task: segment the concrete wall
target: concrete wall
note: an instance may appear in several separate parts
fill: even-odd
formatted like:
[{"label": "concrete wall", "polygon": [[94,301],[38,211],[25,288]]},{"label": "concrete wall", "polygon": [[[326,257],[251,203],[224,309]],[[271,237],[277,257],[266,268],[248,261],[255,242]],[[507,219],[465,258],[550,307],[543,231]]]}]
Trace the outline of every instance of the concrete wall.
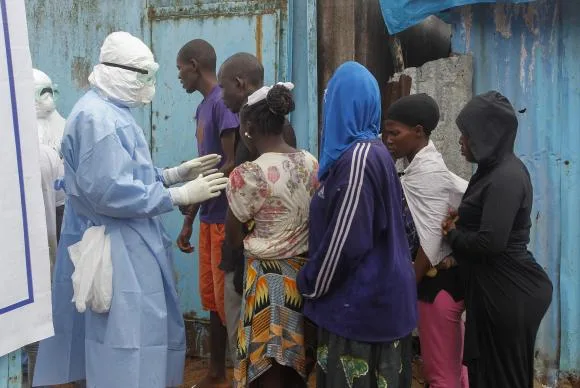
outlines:
[{"label": "concrete wall", "polygon": [[[455,123],[456,118],[462,108],[472,98],[472,57],[468,55],[461,55],[428,62],[421,67],[404,69],[403,73],[412,79],[410,94],[425,93],[436,99],[440,109],[440,119],[438,127],[432,134],[432,139],[438,149],[442,154],[449,169],[465,179],[469,179],[472,173],[472,165],[466,161],[460,153],[459,140],[459,132]],[[393,76],[392,81],[400,80],[401,72]],[[404,164],[399,161],[398,168],[404,168]]]}]

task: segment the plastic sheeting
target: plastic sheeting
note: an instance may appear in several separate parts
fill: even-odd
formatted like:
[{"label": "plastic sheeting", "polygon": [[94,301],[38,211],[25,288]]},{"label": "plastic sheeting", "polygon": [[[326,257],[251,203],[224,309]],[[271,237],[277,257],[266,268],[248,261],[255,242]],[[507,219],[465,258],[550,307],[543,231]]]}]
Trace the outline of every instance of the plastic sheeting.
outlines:
[{"label": "plastic sheeting", "polygon": [[383,16],[389,32],[392,35],[402,31],[420,22],[427,17],[448,9],[460,6],[469,5],[480,3],[524,3],[533,1],[535,0],[379,0]]},{"label": "plastic sheeting", "polygon": [[[38,136],[32,129],[36,127],[34,108],[34,91],[32,69],[26,24],[24,2],[0,0],[0,86],[0,116],[2,123],[0,134],[0,176],[2,183],[2,193],[0,197],[0,213],[2,217],[0,224],[0,245],[2,249],[0,260],[0,356],[53,334],[50,288],[50,267],[44,207],[41,186],[41,174],[39,164]],[[4,359],[0,363],[0,368],[8,362],[10,369],[14,365],[13,361]],[[15,376],[8,370],[11,380]],[[0,380],[0,387],[6,382]],[[5,374],[0,370],[0,378]]]}]

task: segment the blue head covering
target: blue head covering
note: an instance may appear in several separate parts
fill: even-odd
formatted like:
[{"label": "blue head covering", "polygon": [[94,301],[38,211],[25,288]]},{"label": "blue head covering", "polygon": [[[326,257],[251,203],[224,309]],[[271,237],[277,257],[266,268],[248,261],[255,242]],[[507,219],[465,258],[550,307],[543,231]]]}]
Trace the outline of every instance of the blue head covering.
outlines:
[{"label": "blue head covering", "polygon": [[324,98],[323,113],[323,127],[319,174],[320,179],[326,175],[332,166],[352,145],[358,141],[376,139],[380,130],[381,104],[380,93],[377,81],[371,73],[363,66],[355,62],[346,62],[338,68],[329,82]]}]

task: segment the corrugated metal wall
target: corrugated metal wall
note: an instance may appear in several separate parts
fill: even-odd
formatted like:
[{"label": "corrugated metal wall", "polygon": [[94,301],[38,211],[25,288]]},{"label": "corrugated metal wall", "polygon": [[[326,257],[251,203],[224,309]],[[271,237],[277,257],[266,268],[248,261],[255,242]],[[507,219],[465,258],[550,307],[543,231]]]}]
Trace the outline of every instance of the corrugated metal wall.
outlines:
[{"label": "corrugated metal wall", "polygon": [[[520,124],[516,150],[529,169],[532,176],[535,192],[532,240],[530,246],[538,261],[547,271],[555,286],[553,303],[541,327],[537,342],[537,367],[540,372],[549,373],[559,369],[561,378],[567,379],[570,374],[578,377],[580,370],[580,163],[579,156],[580,134],[580,2],[565,0],[536,1],[533,5],[485,5],[459,8],[452,19],[454,30],[451,47],[455,53],[473,53],[474,71],[474,93],[481,93],[491,89],[499,90],[510,99],[518,111]],[[580,386],[577,379],[571,386]]]},{"label": "corrugated metal wall", "polygon": [[[134,110],[137,120],[150,140],[154,162],[162,167],[178,163],[196,154],[193,119],[194,109],[201,99],[199,95],[187,96],[179,84],[175,67],[176,54],[181,45],[194,38],[206,38],[216,49],[219,64],[229,56],[239,51],[252,52],[264,62],[267,83],[279,80],[292,80],[296,85],[295,91],[296,109],[291,118],[296,131],[299,146],[316,153],[318,137],[317,130],[316,0],[112,0],[108,1],[70,0],[49,1],[41,0],[26,0],[30,46],[34,65],[49,74],[59,86],[61,99],[57,102],[59,110],[65,117],[88,87],[87,78],[98,58],[100,46],[108,33],[118,30],[127,31],[143,39],[151,48],[161,66],[157,78],[157,94],[151,106]],[[193,312],[204,317],[199,299],[197,276],[197,253],[186,255],[176,250],[175,262],[181,306],[184,312]],[[176,211],[163,218],[172,238],[176,237],[182,222]],[[197,245],[197,235],[191,241]]]}]

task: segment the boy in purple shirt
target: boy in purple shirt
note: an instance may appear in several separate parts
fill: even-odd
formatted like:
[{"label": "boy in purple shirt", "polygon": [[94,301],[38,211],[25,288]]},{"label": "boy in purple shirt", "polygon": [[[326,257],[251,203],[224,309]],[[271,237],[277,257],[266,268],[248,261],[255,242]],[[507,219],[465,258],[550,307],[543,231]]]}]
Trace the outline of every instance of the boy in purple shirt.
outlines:
[{"label": "boy in purple shirt", "polygon": [[[224,297],[224,273],[219,268],[221,261],[221,249],[224,238],[224,226],[227,209],[227,200],[224,194],[197,206],[193,206],[186,210],[182,230],[177,241],[178,246],[183,252],[190,253],[194,251],[190,244],[193,221],[199,210],[200,220],[199,253],[199,280],[202,305],[204,309],[210,311],[210,366],[208,374],[196,387],[228,386],[225,371],[225,360],[227,337],[225,326]],[[216,75],[216,56],[214,48],[205,40],[197,39],[189,42],[180,50],[177,59],[177,65],[180,80],[187,93],[201,92],[204,99],[197,108],[195,117],[197,124],[196,135],[199,155],[218,154],[222,156],[222,160],[218,167],[227,177],[235,165],[234,153],[235,149],[235,131],[239,124],[237,116],[224,105]]]}]

